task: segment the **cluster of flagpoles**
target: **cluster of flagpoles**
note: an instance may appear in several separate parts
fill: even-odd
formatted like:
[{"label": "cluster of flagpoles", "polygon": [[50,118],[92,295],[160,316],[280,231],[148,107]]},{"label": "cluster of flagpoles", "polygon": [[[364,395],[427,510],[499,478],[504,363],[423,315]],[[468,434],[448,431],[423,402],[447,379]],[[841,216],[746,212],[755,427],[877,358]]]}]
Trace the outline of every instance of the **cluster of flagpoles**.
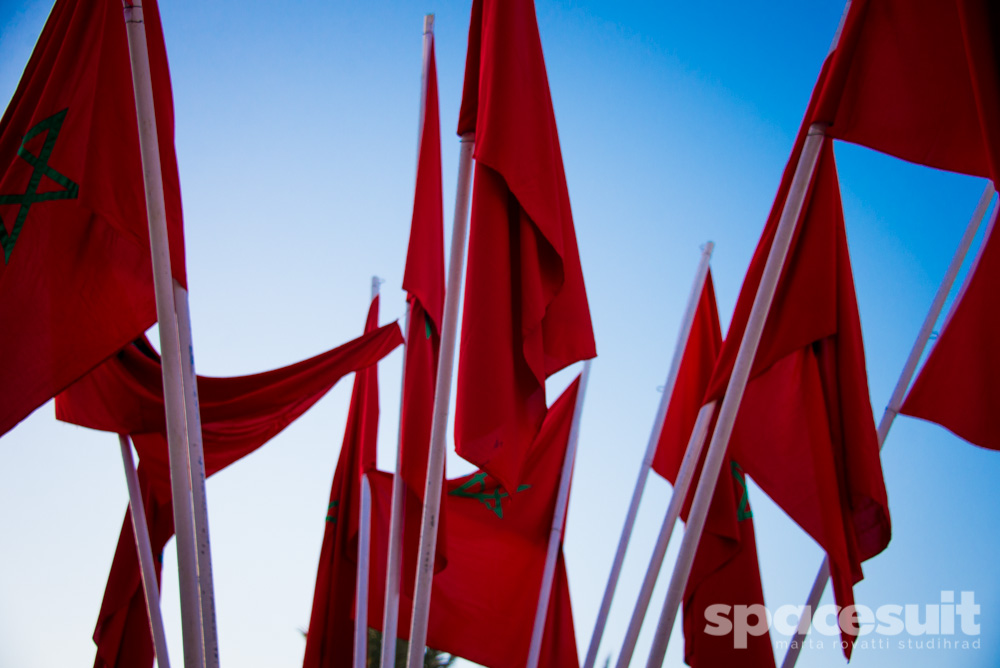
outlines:
[{"label": "cluster of flagpoles", "polygon": [[[163,364],[163,381],[178,557],[185,666],[219,666],[205,483],[205,473],[187,291],[172,278],[158,146],[141,4],[124,3],[139,127]],[[621,668],[629,664],[675,524],[690,488],[706,440],[710,441],[647,664],[650,668],[662,664],[743,395],[785,260],[815,173],[826,129],[818,122],[809,128],[722,403],[709,402],[699,412],[617,664]],[[461,137],[458,181],[444,311],[413,604],[408,665],[413,668],[423,665],[435,558],[452,381],[468,223],[474,136],[470,133]],[[709,241],[703,249],[664,389],[630,503],[584,665],[593,668],[653,457],[673,392],[697,303],[708,273],[713,244]],[[883,447],[889,431],[995,192],[991,183],[983,193],[957,251],[940,286],[878,426],[878,446]],[[590,363],[585,361],[553,518],[527,663],[528,668],[537,667],[566,508]],[[162,668],[168,666],[157,584],[141,495],[128,436],[119,436],[145,593],[157,660]],[[392,664],[397,633],[404,491],[398,457],[393,489],[382,654],[383,668]],[[371,505],[371,487],[366,475],[361,481],[354,666],[366,666]],[[823,561],[806,604],[815,608],[829,578],[829,562]],[[800,629],[781,666],[795,666],[806,630]],[[424,80],[433,32],[433,18],[429,14],[424,23]],[[995,207],[984,237],[989,238],[998,215]],[[372,278],[372,298],[378,296],[378,278]],[[713,415],[717,420],[710,440],[706,437]],[[420,126],[424,121],[424,102],[422,98]]]}]

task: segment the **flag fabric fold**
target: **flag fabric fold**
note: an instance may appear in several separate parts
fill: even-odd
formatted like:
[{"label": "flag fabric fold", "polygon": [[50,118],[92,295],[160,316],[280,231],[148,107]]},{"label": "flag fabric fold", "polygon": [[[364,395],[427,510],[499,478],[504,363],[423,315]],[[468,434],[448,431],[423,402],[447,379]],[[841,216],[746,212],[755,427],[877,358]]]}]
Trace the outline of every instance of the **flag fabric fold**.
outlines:
[{"label": "flag fabric fold", "polygon": [[1000,168],[1000,130],[994,120],[1000,117],[1000,7],[990,0],[941,0],[934,2],[913,2],[909,0],[853,0],[837,47],[831,55],[828,75],[820,80],[818,105],[813,120],[829,123],[828,136],[863,145],[912,162],[961,173],[990,178],[996,183]]},{"label": "flag fabric fold", "polygon": [[901,407],[901,413],[935,422],[975,445],[994,450],[1000,450],[1000,426],[996,418],[1000,411],[1000,386],[996,383],[1000,375],[1000,356],[996,344],[1000,339],[1000,312],[996,307],[996,296],[1000,290],[1000,244],[995,229],[991,229],[965,288],[959,296],[942,331]]},{"label": "flag fabric fold", "polygon": [[[445,295],[444,234],[440,128],[435,50],[431,33],[425,84],[424,101],[412,221],[403,282],[410,308],[407,336],[400,425],[400,472],[405,485],[402,573],[405,586],[412,589],[419,549],[419,542],[433,412]],[[440,527],[445,518],[439,513],[436,568],[444,568],[446,547]]]},{"label": "flag fabric fold", "polygon": [[[579,385],[577,378],[550,407],[543,424],[529,450],[522,484],[511,494],[483,470],[446,482],[448,566],[434,576],[426,645],[492,668],[523,668],[527,658],[562,469]],[[566,570],[560,548],[539,664],[556,668],[575,668],[579,665]],[[392,476],[383,473],[373,477],[373,567],[384,573],[386,554],[376,552],[375,546],[384,545],[389,522]],[[374,576],[369,621],[371,628],[381,628],[384,577]],[[404,591],[400,598],[400,636],[407,638],[412,601]]]},{"label": "flag fabric fold", "polygon": [[[375,464],[379,411],[377,365],[356,371],[343,442],[332,484],[319,562],[303,662],[304,668],[337,668],[353,665],[354,629],[354,610],[357,575],[357,535],[360,527],[359,518],[361,483],[362,475],[376,473]],[[365,328],[366,335],[374,332],[377,326],[379,297],[375,296],[371,306]],[[369,593],[370,606],[374,601],[371,587]],[[370,568],[370,580],[375,574]]]},{"label": "flag fabric fold", "polygon": [[[373,365],[403,341],[395,322],[334,349],[288,367],[249,376],[226,378],[198,377],[206,476],[214,474],[269,441],[322,397],[343,375]],[[57,418],[91,428],[131,435],[139,455],[138,473],[154,555],[159,555],[174,529],[160,362],[147,341],[140,341],[121,351],[55,398]],[[127,511],[94,635],[97,648],[96,668],[152,666],[153,650],[131,520]]]},{"label": "flag fabric fold", "polygon": [[[732,633],[720,636],[706,633],[708,607],[715,605],[742,606],[764,605],[756,548],[756,542],[745,477],[739,463],[727,457],[711,503],[684,595],[683,620],[686,663],[695,668],[736,665],[760,668],[773,668],[775,664],[769,633],[748,637],[746,648],[736,648]],[[653,469],[673,484],[676,479],[723,341],[711,273],[709,272],[702,290],[653,462]],[[686,519],[695,488],[693,484],[681,515]],[[700,478],[700,463],[694,482]]]},{"label": "flag fabric fold", "polygon": [[[853,604],[853,584],[863,579],[861,563],[884,550],[891,536],[890,519],[868,389],[862,339],[831,139],[825,138],[812,184],[778,284],[730,440],[729,455],[767,494],[825,549],[829,558],[836,601],[842,608]],[[729,331],[706,396],[706,401],[723,398],[764,268],[804,136],[803,128],[740,294]],[[844,640],[854,640],[845,630]]]},{"label": "flag fabric fold", "polygon": [[[5,433],[49,399],[127,344],[141,336],[156,320],[143,176],[126,33],[120,1],[59,0],[54,6],[0,124],[0,309],[10,325],[1,329],[0,342],[6,361],[0,372],[0,434]],[[174,148],[172,91],[157,5],[149,0],[144,9],[173,274],[180,283],[186,285],[179,181]]]},{"label": "flag fabric fold", "polygon": [[455,436],[458,454],[492,475],[510,492],[520,483],[525,453],[542,422],[546,411],[545,378],[575,362],[596,356],[596,351],[552,104],[532,0],[474,0],[458,134],[474,133],[476,164],[472,196],[468,259],[458,371]]}]

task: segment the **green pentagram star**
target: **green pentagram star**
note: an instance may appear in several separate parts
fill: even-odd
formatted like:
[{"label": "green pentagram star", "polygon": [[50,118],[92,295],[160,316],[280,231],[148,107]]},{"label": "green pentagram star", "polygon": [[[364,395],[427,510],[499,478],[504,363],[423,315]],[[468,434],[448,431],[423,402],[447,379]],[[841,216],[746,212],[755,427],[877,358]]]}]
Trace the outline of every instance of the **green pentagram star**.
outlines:
[{"label": "green pentagram star", "polygon": [[[448,495],[475,499],[484,505],[499,518],[503,519],[503,512],[502,499],[510,495],[499,487],[490,492],[486,492],[486,480],[488,476],[485,472],[479,471],[461,486],[451,491]],[[516,493],[529,489],[532,485],[522,484],[517,488]],[[481,491],[475,493],[469,490],[478,484]]]},{"label": "green pentagram star", "polygon": [[753,516],[749,501],[749,493],[748,488],[743,471],[739,464],[735,461],[731,461],[731,473],[742,489],[742,495],[738,503],[737,512],[737,517],[738,521],[749,519]]},{"label": "green pentagram star", "polygon": [[[32,205],[41,202],[77,198],[79,189],[77,184],[48,165],[49,160],[68,110],[67,108],[33,126],[24,137],[16,154],[34,168],[26,190],[23,194],[0,194],[0,204],[15,204],[20,205],[12,230],[9,235],[0,217],[0,244],[3,248],[5,263],[9,263],[14,246]],[[46,133],[44,144],[37,157],[25,148],[29,141],[43,132]],[[47,177],[62,187],[63,190],[39,193],[38,188],[43,177]]]}]

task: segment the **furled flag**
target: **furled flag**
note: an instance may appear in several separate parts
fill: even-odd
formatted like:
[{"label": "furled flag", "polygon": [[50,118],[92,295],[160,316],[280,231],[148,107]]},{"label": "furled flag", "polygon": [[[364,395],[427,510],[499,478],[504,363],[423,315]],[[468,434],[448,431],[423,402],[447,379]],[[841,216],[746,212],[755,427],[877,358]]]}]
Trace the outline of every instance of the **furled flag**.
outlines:
[{"label": "furled flag", "polygon": [[[426,645],[492,668],[523,668],[527,659],[556,500],[580,379],[575,380],[550,408],[543,424],[528,452],[522,484],[510,495],[493,477],[482,471],[446,482],[448,566],[434,576]],[[578,668],[579,663],[565,566],[560,548],[542,644],[539,665],[555,668]],[[373,477],[373,534],[383,534],[372,545],[384,545],[389,523],[392,477],[386,473]],[[369,627],[381,629],[385,578],[373,574],[372,604],[369,609]],[[408,636],[412,601],[404,592],[400,598],[400,628],[404,638]],[[384,573],[386,555],[373,549],[372,568]]]},{"label": "furled flag", "polygon": [[[121,3],[116,0],[57,0],[0,124],[0,307],[6,325],[0,331],[0,348],[6,352],[0,374],[0,435],[81,376],[138,337],[156,321],[145,197],[129,56]],[[173,107],[165,49],[156,3],[148,0],[144,11],[174,278],[185,285],[180,194],[173,139]]]},{"label": "furled flag", "polygon": [[469,248],[457,386],[456,445],[459,455],[485,470],[511,492],[520,484],[527,449],[541,424],[546,411],[545,378],[570,364],[596,356],[594,339],[552,105],[532,0],[474,0],[458,134],[475,132],[475,173],[472,197]]},{"label": "furled flag", "polygon": [[[424,104],[412,220],[403,284],[410,306],[403,385],[400,434],[401,440],[401,475],[407,487],[405,506],[403,572],[410,588],[416,569],[435,392],[445,290],[444,245],[439,107],[434,42],[431,33],[424,94]],[[445,545],[440,531],[437,541],[438,566],[443,567]],[[439,527],[444,519],[439,513]]]},{"label": "furled flag", "polygon": [[[379,411],[377,367],[373,365],[356,373],[344,438],[332,484],[320,557],[303,663],[304,668],[339,668],[352,665],[354,641],[354,609],[357,573],[356,546],[359,527],[358,516],[362,475],[375,472],[376,447]],[[376,295],[372,303],[365,328],[366,333],[376,330],[379,299]],[[384,579],[384,567],[380,579]]]},{"label": "furled flag", "polygon": [[[731,438],[729,454],[757,484],[827,551],[837,605],[853,605],[853,584],[863,579],[861,562],[883,551],[891,536],[889,513],[867,383],[863,346],[831,140],[824,141],[816,172],[780,277]],[[723,398],[805,136],[804,126],[784,175],[782,184],[747,274],[705,401]],[[852,645],[849,641],[844,652],[849,656]],[[844,630],[844,641],[854,637]]]},{"label": "furled flag", "polygon": [[[694,668],[736,665],[763,668],[774,668],[774,655],[768,633],[748,637],[746,647],[736,647],[733,634],[717,635],[706,633],[708,608],[713,605],[743,606],[764,605],[757,556],[755,536],[745,477],[738,463],[730,458],[724,463],[720,480],[716,487],[684,596],[685,661]],[[653,462],[654,470],[674,484],[723,341],[712,278],[709,272],[702,290]],[[692,485],[683,514],[685,518],[694,493]]]},{"label": "furled flag", "polygon": [[1000,386],[996,383],[1000,375],[1000,354],[996,345],[1000,338],[1000,312],[997,308],[996,296],[1000,290],[1000,241],[993,227],[985,240],[982,253],[972,270],[967,285],[956,302],[942,331],[902,406],[900,413],[936,422],[973,444],[1000,451]]},{"label": "furled flag", "polygon": [[[206,474],[213,474],[260,447],[312,406],[344,375],[373,365],[403,341],[395,322],[334,349],[288,367],[249,376],[226,378],[198,377]],[[57,418],[94,429],[131,434],[139,456],[138,476],[145,506],[153,554],[159,556],[174,529],[160,362],[147,341],[130,345],[56,397]],[[94,634],[97,651],[95,667],[140,668],[153,664],[153,647],[130,514],[127,510]]]},{"label": "furled flag", "polygon": [[828,75],[819,81],[819,103],[812,120],[830,123],[827,135],[869,147],[919,164],[993,179],[996,184],[1000,169],[1000,81],[1000,8],[994,0],[937,0],[931,3],[908,0],[853,0],[838,44],[830,59]]}]

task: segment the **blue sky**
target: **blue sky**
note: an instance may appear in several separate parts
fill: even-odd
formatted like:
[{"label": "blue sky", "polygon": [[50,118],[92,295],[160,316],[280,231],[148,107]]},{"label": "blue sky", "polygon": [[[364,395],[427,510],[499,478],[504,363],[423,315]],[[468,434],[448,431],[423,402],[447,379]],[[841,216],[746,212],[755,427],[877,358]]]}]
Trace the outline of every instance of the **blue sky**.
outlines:
[{"label": "blue sky", "polygon": [[[537,0],[537,11],[598,347],[584,412],[565,546],[580,653],[585,651],[703,242],[715,241],[713,267],[723,325],[727,324],[815,79],[844,7],[838,0],[759,3],[658,3]],[[413,195],[423,13],[435,12],[446,219],[449,236],[459,142],[454,135],[464,68],[470,2],[218,2],[163,3],[162,14],[176,107],[176,140],[184,203],[194,340],[199,373],[218,376],[250,373],[295,362],[360,334],[373,273],[383,278],[383,323],[402,316],[401,281]],[[91,636],[127,499],[116,438],[55,422],[49,403],[0,440],[0,666],[88,665],[93,659]],[[221,655],[226,666],[300,665],[329,488],[343,432],[351,381],[347,378],[284,434],[207,483]],[[1000,579],[994,557],[1000,547],[991,513],[1000,455],[967,444],[938,426],[900,417],[888,438],[883,460],[895,536],[886,552],[867,563],[855,597],[867,606],[939,603],[941,591],[973,591],[981,608],[980,650],[857,650],[857,666],[994,666],[1000,658]],[[919,167],[857,147],[837,144],[837,155],[876,419],[880,416],[940,280],[985,184],[982,180]],[[752,493],[765,595],[770,606],[803,603],[821,557],[820,549],[756,488]],[[600,656],[616,655],[670,492],[667,482],[650,480]],[[51,5],[47,0],[0,3],[0,101],[9,100]],[[380,367],[382,414],[379,462],[389,470],[394,457],[401,357],[397,350]],[[163,604],[174,663],[181,659],[173,541],[165,554]],[[830,643],[804,651],[799,666],[841,666],[844,658]],[[633,665],[643,663],[655,622],[648,620]],[[680,665],[680,634],[671,643],[667,665]],[[571,379],[565,372],[550,381],[552,399]],[[669,574],[662,575],[651,609],[658,610]],[[451,456],[450,471],[467,472],[470,466]]]}]

